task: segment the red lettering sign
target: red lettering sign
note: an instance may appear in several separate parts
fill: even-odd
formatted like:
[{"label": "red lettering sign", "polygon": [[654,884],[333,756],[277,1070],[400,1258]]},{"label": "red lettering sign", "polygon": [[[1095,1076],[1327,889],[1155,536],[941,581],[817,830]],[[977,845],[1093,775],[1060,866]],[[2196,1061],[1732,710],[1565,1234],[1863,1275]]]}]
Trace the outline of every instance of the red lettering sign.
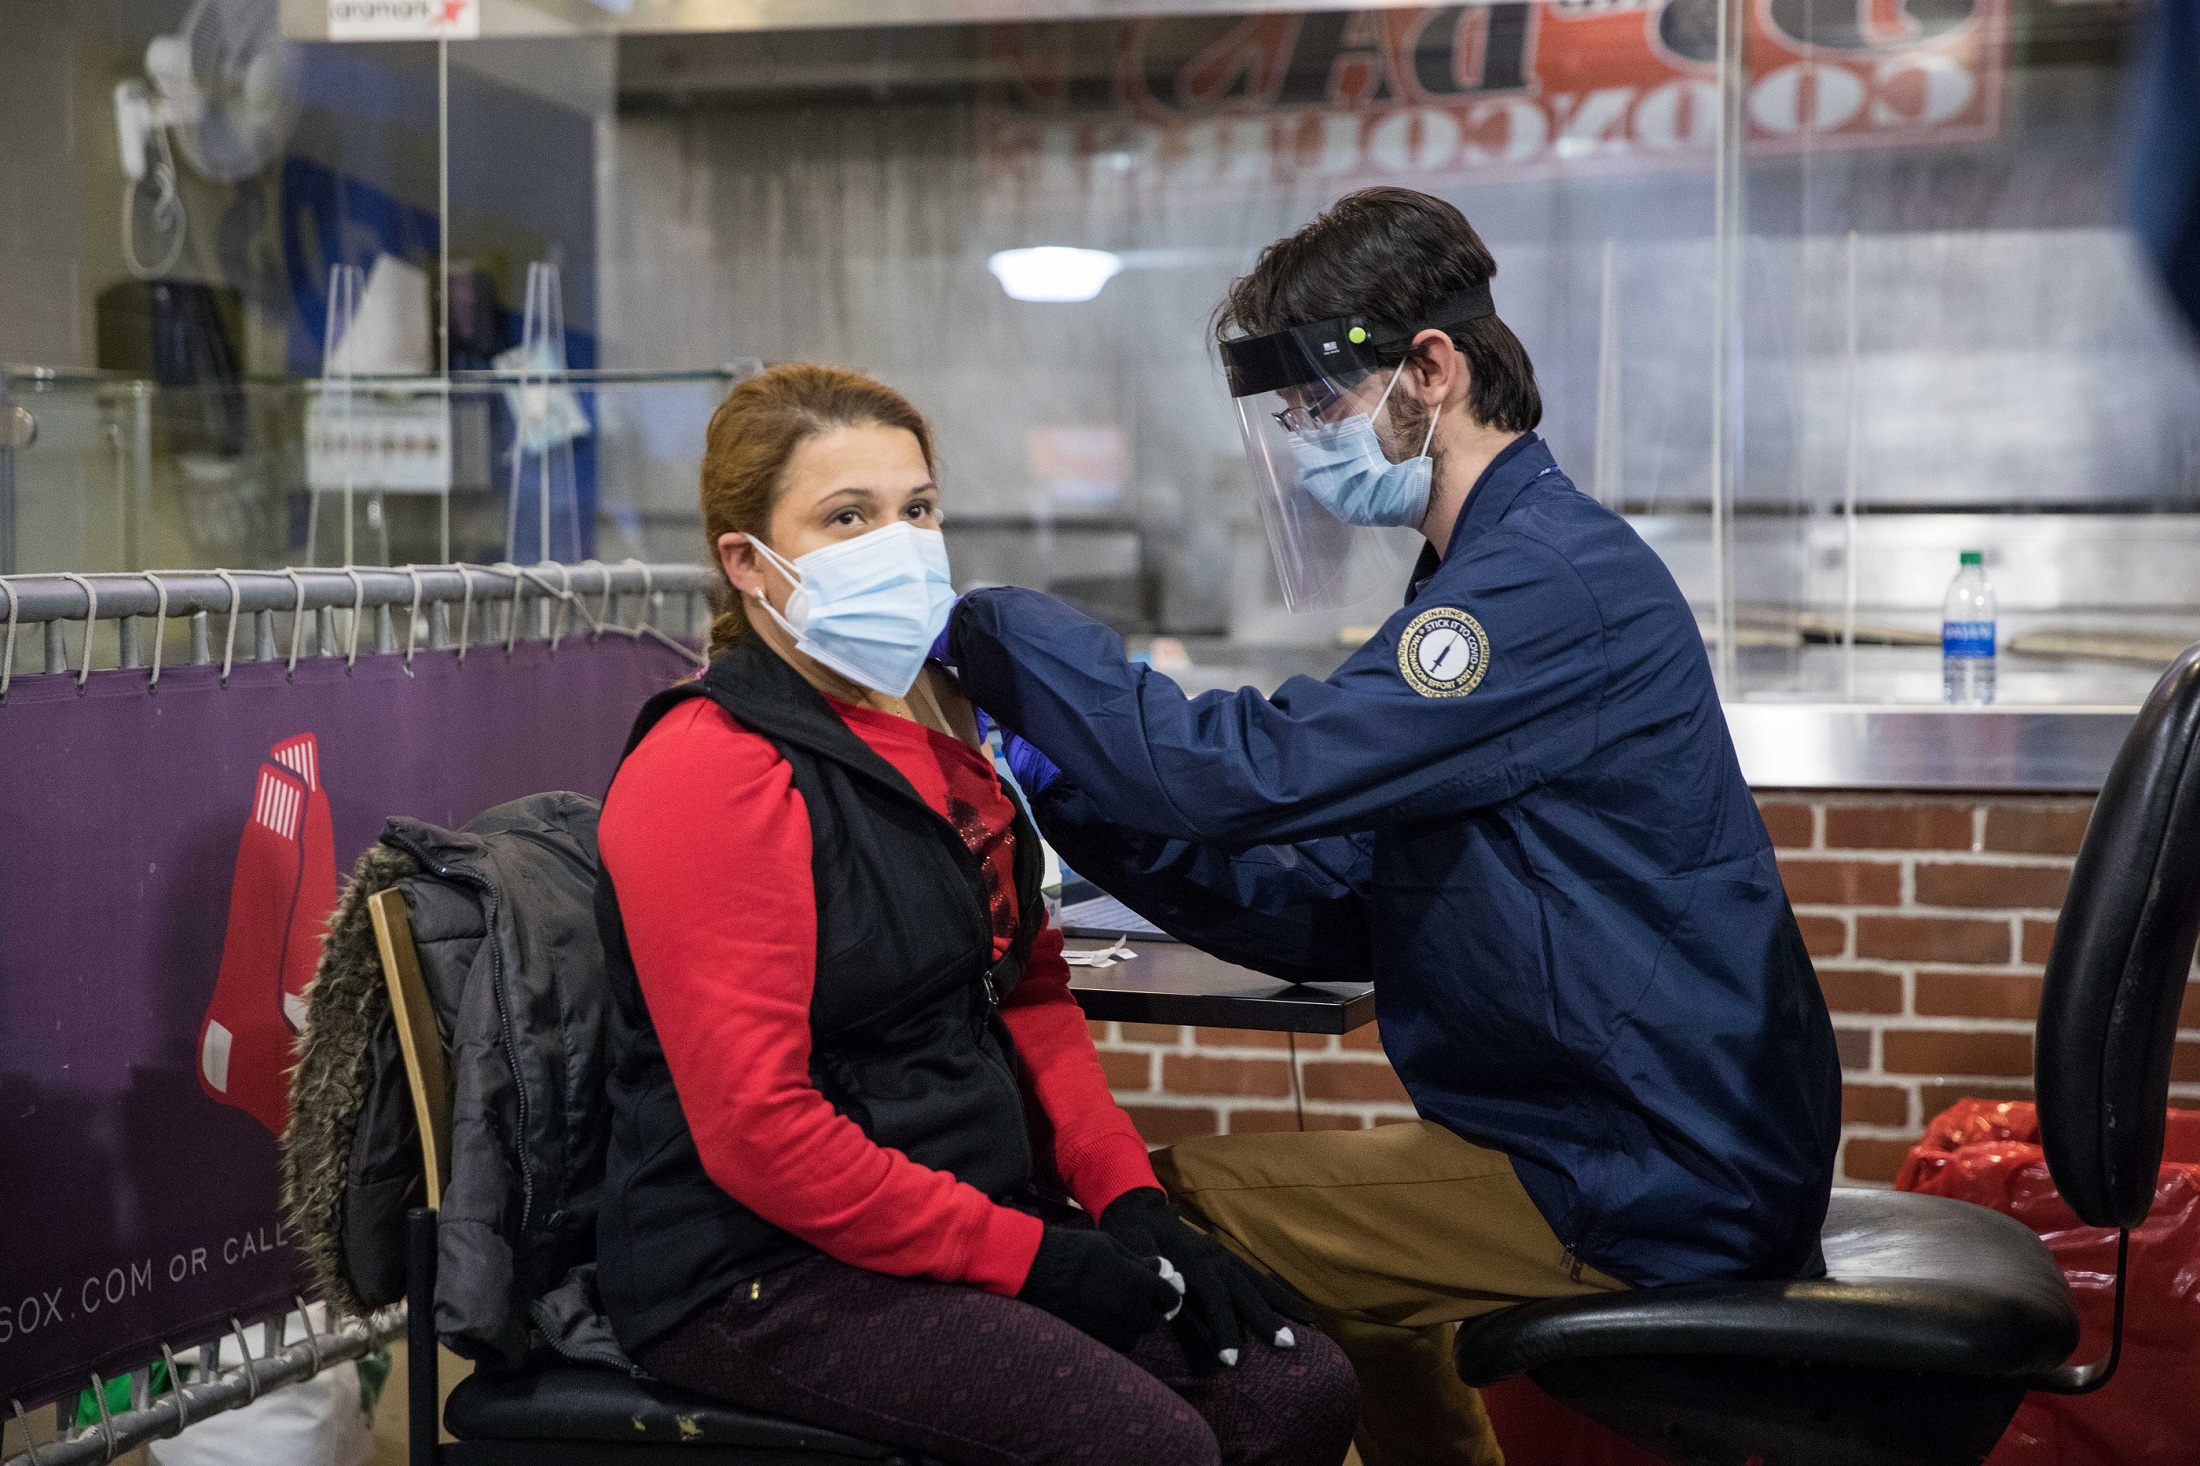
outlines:
[{"label": "red lettering sign", "polygon": [[[1272,186],[1333,177],[1340,185],[1383,179],[1512,178],[1585,167],[1604,169],[1708,162],[1718,129],[1717,0],[1499,0],[1491,4],[1398,10],[1140,20],[1116,28],[1109,67],[1080,66],[1067,49],[1076,33],[1056,26],[1002,26],[987,33],[988,57],[1008,79],[989,87],[979,113],[981,154],[993,183],[1089,188],[1097,171],[1149,170],[1153,182],[1201,187]],[[1745,117],[1752,152],[1974,142],[1999,133],[2006,0],[1750,0]]]}]

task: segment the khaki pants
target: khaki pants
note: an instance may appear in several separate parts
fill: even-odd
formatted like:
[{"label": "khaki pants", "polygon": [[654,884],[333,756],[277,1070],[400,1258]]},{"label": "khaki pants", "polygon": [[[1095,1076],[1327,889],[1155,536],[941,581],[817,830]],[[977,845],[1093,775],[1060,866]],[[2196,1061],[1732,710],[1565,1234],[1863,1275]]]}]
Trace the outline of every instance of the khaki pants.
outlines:
[{"label": "khaki pants", "polygon": [[1296,1287],[1318,1306],[1323,1327],[1351,1358],[1359,1377],[1362,1405],[1356,1444],[1366,1466],[1502,1466],[1503,1458],[1477,1393],[1459,1382],[1450,1352],[1456,1322],[1528,1300],[1619,1289],[1626,1285],[1571,1257],[1536,1210],[1504,1153],[1470,1143],[1433,1122],[1418,1121],[1369,1130],[1233,1135],[1188,1141],[1153,1157],[1161,1180],[1189,1213],[1238,1251]]}]

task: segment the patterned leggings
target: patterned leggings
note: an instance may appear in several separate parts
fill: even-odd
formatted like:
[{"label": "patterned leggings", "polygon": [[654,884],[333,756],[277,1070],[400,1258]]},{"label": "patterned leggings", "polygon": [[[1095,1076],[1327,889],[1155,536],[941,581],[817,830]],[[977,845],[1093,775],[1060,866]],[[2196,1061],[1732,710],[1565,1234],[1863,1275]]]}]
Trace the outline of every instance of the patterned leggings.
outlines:
[{"label": "patterned leggings", "polygon": [[1312,1328],[1295,1327],[1299,1346],[1290,1351],[1250,1342],[1238,1367],[1194,1378],[1172,1330],[1157,1330],[1126,1357],[1031,1305],[964,1286],[878,1274],[819,1256],[779,1269],[701,1313],[643,1355],[642,1365],[665,1382],[757,1410],[832,1428],[965,1466],[1338,1466],[1350,1442],[1357,1412],[1357,1383],[1341,1351]]}]

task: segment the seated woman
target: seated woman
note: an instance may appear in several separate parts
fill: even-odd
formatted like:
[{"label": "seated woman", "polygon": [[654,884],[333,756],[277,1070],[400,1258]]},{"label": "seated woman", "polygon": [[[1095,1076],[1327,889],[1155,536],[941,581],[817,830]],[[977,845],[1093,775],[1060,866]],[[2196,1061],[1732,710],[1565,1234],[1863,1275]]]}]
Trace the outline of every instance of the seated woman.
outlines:
[{"label": "seated woman", "polygon": [[1275,1312],[1291,1295],[1170,1211],[1133,1125],[1111,1099],[1041,897],[1039,839],[982,750],[972,710],[927,653],[951,602],[928,423],[897,393],[855,372],[791,364],[738,385],[711,421],[701,483],[706,531],[735,595],[714,624],[711,669],[646,705],[603,809],[598,907],[620,1010],[609,1159],[599,1229],[600,1285],[622,1344],[653,1375],[684,1388],[960,1463],[1217,1463],[1331,1466],[1344,1457],[1357,1409],[1351,1369],[1327,1338]]}]

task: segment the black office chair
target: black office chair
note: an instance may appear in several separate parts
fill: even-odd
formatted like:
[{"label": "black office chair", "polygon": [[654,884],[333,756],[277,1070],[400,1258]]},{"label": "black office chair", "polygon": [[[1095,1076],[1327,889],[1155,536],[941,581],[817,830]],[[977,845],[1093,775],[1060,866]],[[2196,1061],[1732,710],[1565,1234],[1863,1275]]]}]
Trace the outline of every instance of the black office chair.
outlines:
[{"label": "black office chair", "polygon": [[2084,1394],[2108,1382],[2121,1352],[2129,1231],[2148,1215],[2161,1161],[2173,1040],[2200,919],[2200,645],[2185,652],[2152,690],[2107,779],[2081,849],[2047,968],[2035,1046],[2038,1113],[2047,1164],[2064,1198],[2087,1225],[2120,1228],[2112,1342],[2102,1360],[2068,1365],[2080,1325],[2060,1269],[2034,1233],[2010,1217],[1960,1201],[1903,1193],[1835,1190],[1822,1236],[1828,1276],[1813,1281],[1695,1284],[1527,1304],[1462,1325],[1455,1354],[1462,1379],[1483,1386],[1523,1372],[1545,1390],[1669,1461],[1686,1466],[1943,1466],[1984,1460],[2028,1391]]},{"label": "black office chair", "polygon": [[401,892],[392,887],[367,900],[422,1143],[427,1205],[407,1214],[407,1391],[409,1466],[651,1466],[676,1460],[689,1466],[927,1466],[926,1458],[815,1426],[753,1412],[604,1368],[560,1362],[514,1372],[477,1372],[454,1387],[441,1414],[456,1441],[439,1445],[438,1343],[434,1323],[438,1213],[451,1151],[451,1090],[446,1062]]}]

